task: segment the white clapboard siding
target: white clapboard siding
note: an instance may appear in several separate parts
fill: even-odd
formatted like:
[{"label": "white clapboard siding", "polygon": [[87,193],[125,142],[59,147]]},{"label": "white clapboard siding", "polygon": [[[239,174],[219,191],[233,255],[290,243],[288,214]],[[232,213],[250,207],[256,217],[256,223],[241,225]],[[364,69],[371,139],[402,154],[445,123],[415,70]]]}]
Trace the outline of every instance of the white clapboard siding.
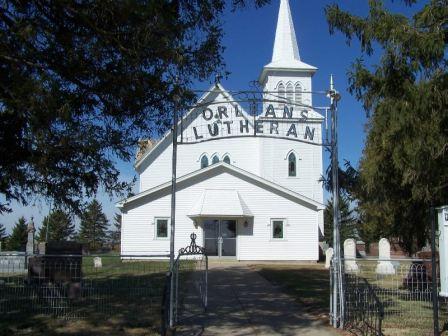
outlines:
[{"label": "white clapboard siding", "polygon": [[[193,171],[200,169],[200,159],[203,154],[207,155],[210,165],[213,154],[217,154],[222,162],[222,160],[225,154],[229,154],[232,164],[255,174],[260,175],[260,168],[258,162],[259,152],[259,138],[250,137],[252,138],[232,138],[193,144],[178,145],[177,166],[177,176],[182,176]],[[144,170],[140,175],[140,192],[166,182],[171,178],[172,147],[170,143],[166,148],[151,164],[146,167],[146,161]]]},{"label": "white clapboard siding", "polygon": [[[231,158],[231,164],[288,188],[322,203],[322,186],[320,180],[322,172],[322,147],[283,139],[261,138],[252,138],[232,138],[193,144],[183,145],[178,145],[177,170],[177,175],[181,176],[196,170],[200,168],[200,160],[203,155],[207,155],[210,165],[213,155],[218,155],[221,161],[226,154]],[[155,160],[145,167],[140,176],[140,192],[169,181],[171,175],[172,145],[168,145]],[[297,162],[297,177],[288,177],[288,163],[287,156],[292,150],[296,154]],[[320,129],[320,124],[315,126]]]},{"label": "white clapboard siding", "polygon": [[[191,233],[196,232],[198,244],[203,245],[203,237],[201,219],[195,222],[187,216],[205,189],[235,189],[253,214],[253,219],[249,219],[250,225],[245,229],[243,219],[238,221],[237,260],[309,260],[314,261],[318,259],[318,218],[319,212],[312,207],[299,204],[291,198],[237,174],[219,168],[197,178],[190,179],[179,184],[176,201],[176,242],[175,250],[188,245]],[[149,253],[156,254],[162,251],[169,251],[169,240],[155,240],[155,231],[154,218],[159,217],[170,217],[170,199],[169,188],[166,189],[142,198],[123,208],[122,231],[122,253],[127,254]],[[286,218],[285,239],[280,241],[271,240],[270,218]]]}]

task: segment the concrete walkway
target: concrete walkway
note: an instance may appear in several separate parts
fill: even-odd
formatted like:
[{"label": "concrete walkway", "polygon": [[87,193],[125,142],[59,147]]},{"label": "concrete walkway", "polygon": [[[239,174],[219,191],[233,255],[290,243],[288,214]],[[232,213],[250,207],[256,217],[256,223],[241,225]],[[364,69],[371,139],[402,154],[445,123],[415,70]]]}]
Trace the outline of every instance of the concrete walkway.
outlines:
[{"label": "concrete walkway", "polygon": [[227,263],[219,264],[212,263],[209,272],[209,303],[207,312],[198,316],[184,320],[178,328],[176,335],[199,335],[210,336],[233,335],[237,336],[250,335],[268,336],[281,335],[290,336],[294,335],[313,336],[341,335],[328,326],[326,321],[318,320],[303,312],[301,308],[293,298],[283,293],[260,275],[254,270],[244,265]]}]

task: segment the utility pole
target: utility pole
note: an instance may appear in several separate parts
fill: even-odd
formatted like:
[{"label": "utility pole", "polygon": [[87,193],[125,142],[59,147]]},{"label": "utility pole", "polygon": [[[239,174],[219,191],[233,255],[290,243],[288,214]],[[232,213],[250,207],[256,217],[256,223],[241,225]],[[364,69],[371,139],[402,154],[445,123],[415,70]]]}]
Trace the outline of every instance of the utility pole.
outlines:
[{"label": "utility pole", "polygon": [[331,106],[331,150],[332,178],[333,200],[333,246],[334,252],[332,269],[333,267],[333,276],[332,280],[333,284],[332,303],[333,311],[332,322],[334,328],[343,327],[343,299],[342,276],[341,253],[340,245],[339,206],[338,158],[337,115],[337,103],[340,99],[340,95],[334,88],[333,76],[331,74],[330,79],[330,88],[329,95]]},{"label": "utility pole", "polygon": [[[176,181],[177,159],[177,133],[178,113],[179,99],[180,99],[177,92],[174,100],[175,102],[173,110],[172,142],[172,172],[171,199],[170,242],[170,271],[171,275],[170,288],[170,302],[169,307],[170,311],[170,328],[174,327],[174,269],[174,260],[175,238],[175,221],[176,199]],[[176,84],[175,90],[177,90],[177,86]],[[177,85],[177,79],[176,82]]]}]

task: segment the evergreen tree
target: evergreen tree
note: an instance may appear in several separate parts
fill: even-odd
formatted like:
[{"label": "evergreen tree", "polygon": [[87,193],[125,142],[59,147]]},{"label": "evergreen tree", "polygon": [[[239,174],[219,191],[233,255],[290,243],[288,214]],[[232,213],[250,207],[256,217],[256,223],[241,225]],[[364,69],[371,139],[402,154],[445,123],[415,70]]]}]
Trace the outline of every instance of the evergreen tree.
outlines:
[{"label": "evergreen tree", "polygon": [[2,176],[0,192],[8,202],[0,204],[0,212],[9,210],[9,199],[26,204],[28,196],[36,194],[53,199],[57,205],[68,206],[80,210],[84,207],[84,195],[93,196],[101,186],[108,192],[118,194],[129,191],[131,184],[121,181],[116,159],[131,160],[137,139],[144,137],[157,137],[171,125],[171,113],[174,105],[189,106],[195,99],[195,94],[190,88],[194,82],[208,79],[215,74],[224,72],[221,17],[228,3],[235,9],[250,3],[260,6],[269,0],[213,0],[136,1],[70,0],[63,1],[2,1],[0,16],[1,81],[0,92],[0,164]]},{"label": "evergreen tree", "polygon": [[2,223],[0,223],[0,241],[2,244],[2,249],[5,249],[5,243],[7,239],[6,229]]},{"label": "evergreen tree", "polygon": [[[357,224],[357,220],[354,215],[354,211],[350,208],[350,204],[349,199],[345,196],[340,196],[339,200],[340,218],[340,241],[342,245],[346,239],[351,238],[358,239]],[[326,207],[324,211],[324,233],[326,242],[333,247],[333,199],[329,199],[327,203]]]},{"label": "evergreen tree", "polygon": [[[327,6],[326,13],[331,32],[338,30],[346,36],[349,44],[352,39],[360,40],[362,57],[356,60],[349,72],[350,92],[362,102],[368,114],[366,142],[359,168],[359,186],[355,195],[363,226],[359,231],[372,239],[380,234],[389,238],[396,237],[407,251],[411,253],[423,246],[428,238],[429,228],[428,211],[431,205],[439,205],[448,203],[448,101],[448,79],[446,55],[448,39],[448,1],[427,0],[423,6],[414,6],[415,0],[404,0],[406,4],[415,9],[412,16],[392,13],[384,7],[382,0],[369,1],[370,10],[366,18],[341,10],[338,5]],[[374,52],[380,55],[378,63],[371,67],[366,65],[362,58],[370,57]]]},{"label": "evergreen tree", "polygon": [[8,240],[7,245],[8,249],[14,251],[25,251],[27,240],[28,233],[27,230],[27,224],[25,219],[22,215],[18,220],[13,228],[12,232]]},{"label": "evergreen tree", "polygon": [[87,207],[86,211],[82,214],[81,219],[79,235],[78,239],[83,243],[88,245],[91,250],[96,250],[102,247],[102,245],[106,242],[107,238],[107,234],[108,222],[106,215],[102,212],[102,206],[95,198]]},{"label": "evergreen tree", "polygon": [[43,219],[42,225],[39,230],[38,235],[38,241],[46,241],[47,237],[47,228],[48,230],[48,241],[66,241],[72,239],[75,231],[74,223],[72,221],[71,216],[62,210],[58,209],[53,211]]},{"label": "evergreen tree", "polygon": [[114,220],[114,227],[109,233],[109,238],[113,248],[121,243],[121,227],[122,215],[119,213],[115,213]]}]

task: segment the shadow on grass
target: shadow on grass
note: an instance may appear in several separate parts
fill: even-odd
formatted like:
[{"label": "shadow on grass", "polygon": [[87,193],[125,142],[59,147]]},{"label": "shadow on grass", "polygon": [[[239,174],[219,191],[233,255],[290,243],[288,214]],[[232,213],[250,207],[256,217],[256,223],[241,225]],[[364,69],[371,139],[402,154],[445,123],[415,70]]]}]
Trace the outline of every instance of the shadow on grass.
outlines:
[{"label": "shadow on grass", "polygon": [[321,317],[328,315],[329,307],[329,297],[330,293],[329,286],[329,271],[319,266],[303,266],[299,265],[287,266],[278,266],[274,265],[264,266],[262,265],[258,267],[258,272],[266,279],[275,285],[279,287],[288,294],[294,297],[296,301],[300,304],[304,311],[313,315]]}]

